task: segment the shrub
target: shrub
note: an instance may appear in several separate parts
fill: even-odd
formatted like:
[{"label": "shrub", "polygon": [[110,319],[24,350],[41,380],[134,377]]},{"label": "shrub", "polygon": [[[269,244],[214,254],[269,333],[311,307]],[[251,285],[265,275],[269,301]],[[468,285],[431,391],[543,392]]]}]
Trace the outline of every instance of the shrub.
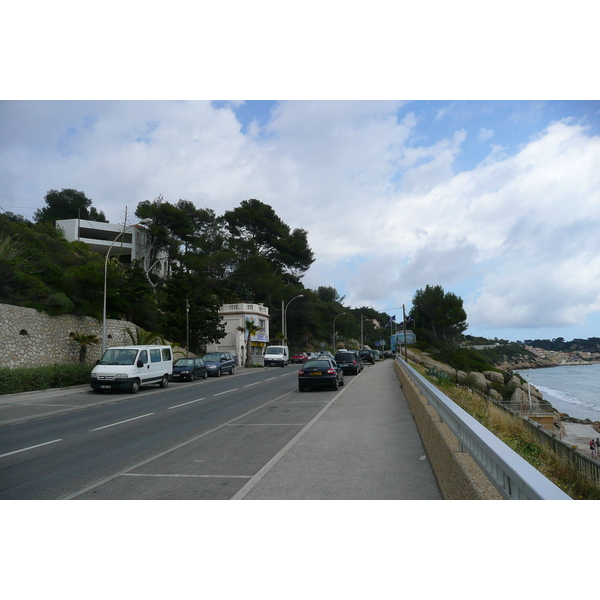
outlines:
[{"label": "shrub", "polygon": [[0,394],[7,394],[78,385],[89,383],[92,366],[83,364],[65,364],[31,368],[0,369]]}]

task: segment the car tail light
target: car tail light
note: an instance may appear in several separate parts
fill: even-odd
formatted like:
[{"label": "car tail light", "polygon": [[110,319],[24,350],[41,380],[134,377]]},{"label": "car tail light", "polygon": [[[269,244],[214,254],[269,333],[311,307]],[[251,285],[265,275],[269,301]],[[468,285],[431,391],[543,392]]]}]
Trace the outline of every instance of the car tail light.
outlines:
[{"label": "car tail light", "polygon": [[336,372],[333,368],[329,368],[331,369],[328,369],[327,373],[330,374],[335,374]]},{"label": "car tail light", "polygon": [[299,370],[299,372],[298,372],[300,376],[303,376],[304,374],[304,370]]},{"label": "car tail light", "polygon": [[353,360],[353,364],[356,365],[357,365],[357,361],[355,360]]}]

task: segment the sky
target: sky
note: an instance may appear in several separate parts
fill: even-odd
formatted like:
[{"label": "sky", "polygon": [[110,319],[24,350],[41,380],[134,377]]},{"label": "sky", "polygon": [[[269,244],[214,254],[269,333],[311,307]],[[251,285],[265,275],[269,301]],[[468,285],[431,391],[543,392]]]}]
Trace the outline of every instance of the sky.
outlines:
[{"label": "sky", "polygon": [[306,229],[316,260],[302,280],[306,287],[334,286],[351,307],[369,306],[402,317],[402,304],[409,310],[415,291],[429,285],[439,285],[463,299],[471,335],[513,340],[600,336],[600,101],[492,101],[488,100],[420,101],[293,100],[275,101],[73,101],[17,100],[0,102],[0,208],[31,218],[49,189],[73,188],[84,192],[111,222],[132,221],[137,203],[161,196],[172,204],[183,198],[220,215],[252,197],[270,205],[289,227]]}]

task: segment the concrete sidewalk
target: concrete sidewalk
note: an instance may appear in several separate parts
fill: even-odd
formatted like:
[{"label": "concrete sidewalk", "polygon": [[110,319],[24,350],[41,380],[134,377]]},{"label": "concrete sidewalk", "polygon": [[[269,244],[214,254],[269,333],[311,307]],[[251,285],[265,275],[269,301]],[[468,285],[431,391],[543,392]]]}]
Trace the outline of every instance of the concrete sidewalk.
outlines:
[{"label": "concrete sidewalk", "polygon": [[400,499],[441,499],[441,495],[428,461],[412,414],[393,368],[393,361],[386,360],[368,367],[358,376],[345,378],[346,385],[340,389],[336,399],[310,424],[306,427],[264,468],[235,495],[233,499],[317,499],[357,500]]}]

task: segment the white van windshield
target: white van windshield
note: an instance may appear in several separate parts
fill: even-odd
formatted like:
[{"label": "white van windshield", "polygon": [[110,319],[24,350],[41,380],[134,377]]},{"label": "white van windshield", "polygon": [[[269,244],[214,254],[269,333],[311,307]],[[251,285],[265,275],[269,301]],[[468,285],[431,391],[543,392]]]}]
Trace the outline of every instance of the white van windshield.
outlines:
[{"label": "white van windshield", "polygon": [[99,364],[108,365],[133,365],[135,361],[138,351],[134,349],[108,349],[104,354]]},{"label": "white van windshield", "polygon": [[268,346],[265,353],[268,354],[283,354],[283,348],[269,347]]}]

